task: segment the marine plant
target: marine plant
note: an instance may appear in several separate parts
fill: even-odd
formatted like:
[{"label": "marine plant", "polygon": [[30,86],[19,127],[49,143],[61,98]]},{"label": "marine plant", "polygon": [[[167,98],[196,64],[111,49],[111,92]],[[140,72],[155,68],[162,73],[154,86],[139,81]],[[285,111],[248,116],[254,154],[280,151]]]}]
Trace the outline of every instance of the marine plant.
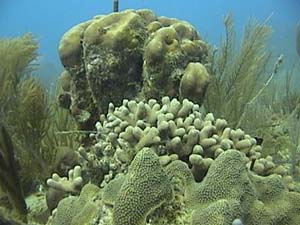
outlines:
[{"label": "marine plant", "polygon": [[295,43],[296,51],[299,57],[300,57],[300,22],[298,22],[297,26],[296,24],[295,39]]},{"label": "marine plant", "polygon": [[17,169],[17,163],[15,159],[14,147],[11,139],[4,126],[0,122],[0,186],[3,191],[8,195],[10,202],[13,206],[16,211],[22,215],[27,215],[27,209],[23,193],[21,186]]},{"label": "marine plant", "polygon": [[[47,114],[46,99],[44,91],[40,83],[31,75],[35,67],[34,61],[36,61],[38,44],[31,34],[26,34],[21,37],[2,39],[0,41],[0,53],[1,57],[0,68],[0,83],[1,87],[0,95],[1,113],[0,120],[7,128],[9,133],[11,134],[12,140],[15,146],[16,156],[22,168],[24,169],[26,164],[35,161],[35,163],[27,166],[28,170],[23,170],[28,177],[31,166],[40,164],[43,170],[44,166],[38,155],[38,145],[47,128],[46,121]],[[27,161],[30,157],[31,160]],[[22,179],[24,178],[21,174]]]},{"label": "marine plant", "polygon": [[[49,122],[49,128],[45,136],[42,140],[42,147],[44,150],[45,158],[52,159],[47,162],[52,165],[57,159],[57,154],[60,147],[68,147],[74,150],[79,146],[79,142],[80,132],[76,133],[77,127],[75,121],[71,117],[69,111],[60,107],[57,102],[57,98],[61,93],[61,88],[62,82],[58,80],[54,86],[49,92],[49,97],[48,95],[49,100],[48,105],[50,112],[50,117],[48,118]],[[53,151],[56,152],[53,155]]]},{"label": "marine plant", "polygon": [[[49,123],[48,119],[49,115],[49,111],[46,94],[41,85],[35,78],[27,78],[18,85],[16,106],[9,116],[9,123],[12,124],[11,129],[14,133],[14,139],[18,147],[18,157],[21,159],[22,167],[25,171],[29,171],[31,167],[32,172],[39,171],[40,174],[46,173],[48,167],[42,154],[41,147],[41,140],[44,138],[49,127]],[[31,164],[35,162],[34,166]]]},{"label": "marine plant", "polygon": [[236,127],[241,124],[240,120],[242,116],[248,108],[248,104],[255,96],[266,82],[265,73],[269,63],[271,54],[265,50],[265,46],[271,31],[270,27],[266,25],[266,22],[260,23],[251,18],[244,28],[243,37],[240,44],[240,47],[237,47],[236,40],[236,33],[234,29],[233,16],[229,14],[224,18],[225,32],[225,36],[222,38],[219,49],[210,48],[210,58],[212,63],[210,68],[211,80],[208,90],[205,103],[205,107],[208,111],[213,112],[220,117],[226,118],[231,126]]},{"label": "marine plant", "polygon": [[58,134],[61,131],[69,130],[68,126],[72,124],[70,117],[66,111],[58,107],[56,101],[56,97],[52,95],[50,96],[37,77],[33,76],[33,72],[37,65],[36,64],[38,43],[31,34],[26,34],[21,37],[0,40],[0,54],[1,58],[0,67],[0,102],[1,106],[0,117],[0,122],[6,126],[14,144],[16,158],[20,167],[20,174],[21,184],[26,192],[32,189],[32,184],[43,182],[53,171],[54,163],[62,159],[57,159],[58,147],[63,146],[74,147],[75,140],[74,136]]},{"label": "marine plant", "polygon": [[6,39],[0,39],[0,59],[1,57],[0,66],[0,103],[1,107],[0,114],[0,118],[1,122],[5,122],[8,112],[12,110],[15,105],[16,100],[17,96],[16,96],[18,85],[21,81],[25,77],[32,71],[33,67],[32,61],[37,58],[37,42],[33,38],[31,34],[26,34],[21,37]]},{"label": "marine plant", "polygon": [[[273,117],[276,124],[277,135],[274,136],[274,131],[273,134],[273,138],[269,138],[274,142],[271,146],[282,146],[277,149],[275,157],[277,158],[278,163],[285,163],[294,179],[299,180],[300,176],[300,129],[299,131],[300,123],[300,103],[299,90],[293,87],[292,79],[299,83],[299,78],[297,68],[295,65],[293,68],[284,72],[285,80],[284,82],[277,82],[272,89],[273,93],[277,90],[282,90],[281,95],[276,98],[272,103],[265,101],[263,106],[265,107],[269,104],[269,108],[273,110],[272,111]],[[272,132],[266,130],[263,132],[271,134]]]}]

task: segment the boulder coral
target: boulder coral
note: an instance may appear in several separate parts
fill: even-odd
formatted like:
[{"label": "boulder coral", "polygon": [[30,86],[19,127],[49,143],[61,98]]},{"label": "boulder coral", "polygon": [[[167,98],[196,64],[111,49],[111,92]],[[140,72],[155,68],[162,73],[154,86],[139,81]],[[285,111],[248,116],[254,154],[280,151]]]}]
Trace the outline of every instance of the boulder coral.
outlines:
[{"label": "boulder coral", "polygon": [[179,92],[181,98],[187,98],[193,101],[194,102],[202,104],[202,101],[209,83],[209,75],[205,67],[200,63],[189,63],[185,70],[184,74],[181,79]]},{"label": "boulder coral", "polygon": [[[106,112],[109,101],[119,105],[123,98],[138,99],[160,98],[165,95],[173,97],[179,97],[179,88],[181,80],[189,63],[201,63],[204,67],[207,63],[207,46],[193,26],[183,21],[157,16],[150,10],[140,9],[142,10],[126,10],[121,12],[98,16],[73,27],[62,36],[58,49],[61,61],[66,71],[62,75],[64,81],[67,73],[71,76],[71,86],[65,83],[63,89],[67,91],[59,98],[62,106],[69,109],[79,124],[81,128],[90,129],[95,121],[98,113]],[[205,93],[205,87],[198,87],[203,91],[192,93],[197,97],[192,97],[194,101],[201,103]],[[207,85],[198,80],[197,85]]]}]

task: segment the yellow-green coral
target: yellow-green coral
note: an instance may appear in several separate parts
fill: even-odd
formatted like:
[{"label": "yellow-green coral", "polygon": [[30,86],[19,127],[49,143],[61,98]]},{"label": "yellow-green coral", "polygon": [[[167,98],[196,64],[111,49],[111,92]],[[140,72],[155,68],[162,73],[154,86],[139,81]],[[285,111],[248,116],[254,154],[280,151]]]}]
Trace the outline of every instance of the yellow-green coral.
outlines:
[{"label": "yellow-green coral", "polygon": [[59,44],[58,50],[61,61],[64,66],[67,67],[78,65],[81,63],[81,57],[82,51],[81,40],[83,36],[83,33],[86,28],[91,22],[92,21],[89,21],[81,23],[74,27],[64,34]]},{"label": "yellow-green coral", "polygon": [[184,187],[184,199],[187,209],[192,210],[191,217],[191,225],[198,225],[202,224],[211,225],[224,225],[231,224],[235,219],[239,219],[246,225],[254,225],[258,224],[273,225],[287,224],[294,225],[298,224],[300,208],[300,193],[290,192],[284,187],[282,178],[278,175],[273,175],[266,177],[258,176],[247,170],[245,165],[246,161],[244,154],[235,150],[228,150],[221,154],[213,163],[203,181],[199,183],[194,182],[191,178],[191,173],[187,166],[182,162],[176,160],[167,166],[167,172],[169,176],[181,180],[181,187]]},{"label": "yellow-green coral", "polygon": [[143,19],[137,14],[129,10],[118,13],[111,14],[92,21],[93,22],[89,25],[84,33],[84,42],[89,45],[97,45],[105,46],[105,48],[119,49],[126,48],[132,48],[137,47],[140,41],[138,34],[142,31],[137,31],[142,28]]},{"label": "yellow-green coral", "polygon": [[173,194],[171,183],[167,175],[160,165],[158,156],[150,149],[144,148],[135,157],[130,166],[126,181],[125,181],[120,190],[113,209],[113,225],[141,225],[145,223],[146,216],[152,211],[163,203],[172,200]]},{"label": "yellow-green coral", "polygon": [[[123,98],[159,98],[165,95],[179,97],[179,84],[185,69],[189,62],[201,62],[204,66],[207,62],[207,47],[193,26],[183,21],[157,17],[151,10],[126,10],[121,12],[95,17],[87,22],[74,26],[62,36],[59,47],[60,58],[65,68],[71,75],[72,83],[71,90],[66,84],[66,92],[61,95],[60,102],[63,107],[69,109],[82,129],[90,130],[97,117],[98,112],[105,112],[110,101],[120,104]],[[204,87],[198,97],[200,103],[203,99]],[[83,114],[87,116],[82,119]]]},{"label": "yellow-green coral", "polygon": [[209,83],[209,75],[205,67],[200,63],[189,63],[186,68],[183,77],[181,78],[180,85],[179,93],[181,98],[186,98],[196,103],[202,104],[207,87]]},{"label": "yellow-green coral", "polygon": [[100,196],[100,190],[97,186],[90,184],[86,184],[81,191],[81,195],[76,197],[74,196],[70,196],[65,198],[58,203],[57,211],[50,220],[51,225],[75,225],[84,224],[88,225],[97,217],[98,207],[102,207],[98,200],[99,200]]}]

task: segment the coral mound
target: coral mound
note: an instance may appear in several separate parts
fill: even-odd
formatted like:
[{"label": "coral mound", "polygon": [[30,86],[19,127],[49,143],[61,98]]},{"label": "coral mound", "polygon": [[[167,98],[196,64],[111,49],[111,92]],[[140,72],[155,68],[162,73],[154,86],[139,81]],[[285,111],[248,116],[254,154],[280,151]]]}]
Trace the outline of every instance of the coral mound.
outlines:
[{"label": "coral mound", "polygon": [[[71,110],[73,115],[82,128],[91,129],[91,124],[96,121],[96,116],[98,112],[104,113],[109,102],[120,104],[123,98],[160,98],[165,95],[178,98],[182,92],[183,97],[191,96],[194,101],[201,103],[203,99],[209,79],[205,66],[207,62],[207,46],[201,39],[197,31],[189,24],[183,21],[157,16],[150,10],[127,10],[121,12],[109,14],[104,16],[97,16],[90,20],[77,25],[65,33],[61,39],[59,46],[60,59],[66,70],[62,74],[64,89],[68,90],[59,97],[60,105]],[[193,84],[197,84],[197,88],[193,88]]]},{"label": "coral mound", "polygon": [[[101,187],[93,196],[101,196],[94,206],[93,214],[87,214],[85,224],[118,225],[122,224],[139,225],[183,224],[190,225],[230,225],[234,224],[253,225],[278,225],[282,224],[297,225],[300,220],[300,193],[289,190],[285,182],[286,173],[275,164],[270,157],[264,158],[259,154],[262,150],[253,138],[239,129],[235,130],[228,127],[226,121],[222,119],[215,119],[211,113],[202,116],[199,106],[186,99],[181,101],[164,97],[159,104],[154,98],[146,102],[141,102],[124,100],[120,107],[109,104],[108,114],[100,116],[100,120],[96,125],[98,134],[91,134],[90,138],[95,142],[91,148],[80,148],[81,160],[85,174],[91,178],[96,172],[102,174],[102,179],[94,181],[102,182]],[[81,193],[79,198],[64,200],[58,205],[57,212],[53,217],[53,221],[57,221],[59,216],[65,210],[64,202],[72,201],[76,202],[83,198]],[[87,195],[85,202],[89,202],[96,198]],[[83,207],[78,213],[85,212]],[[69,220],[74,221],[75,216]],[[74,222],[68,224],[78,224]]]}]

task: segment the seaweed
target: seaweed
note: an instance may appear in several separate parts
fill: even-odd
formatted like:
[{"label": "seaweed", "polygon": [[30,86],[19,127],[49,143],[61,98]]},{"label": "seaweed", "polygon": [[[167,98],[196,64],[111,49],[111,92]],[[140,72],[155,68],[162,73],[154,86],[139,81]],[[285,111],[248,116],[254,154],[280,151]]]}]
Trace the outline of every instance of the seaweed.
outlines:
[{"label": "seaweed", "polygon": [[27,215],[27,209],[22,190],[17,169],[17,164],[15,160],[15,156],[13,144],[11,139],[4,126],[0,122],[0,184],[1,188],[5,191],[8,196],[11,203],[17,211],[22,215]]},{"label": "seaweed", "polygon": [[244,29],[243,37],[239,49],[236,45],[236,36],[233,24],[233,17],[229,14],[224,18],[225,32],[225,36],[221,41],[219,50],[211,47],[209,57],[211,62],[210,73],[212,76],[211,82],[208,88],[207,97],[204,105],[207,111],[213,112],[219,117],[223,117],[234,127],[240,126],[240,121],[242,116],[248,108],[249,103],[253,98],[255,101],[255,97],[265,84],[266,80],[265,75],[270,61],[271,53],[267,52],[265,48],[266,43],[271,32],[271,28],[265,24],[268,19],[263,23],[259,23],[253,19],[249,20]]},{"label": "seaweed", "polygon": [[296,48],[296,51],[299,57],[300,57],[300,22],[298,22],[296,26],[295,35],[295,40],[296,42],[295,41],[296,46],[295,44]]},{"label": "seaweed", "polygon": [[17,88],[20,82],[32,71],[34,67],[33,60],[35,60],[37,56],[37,51],[36,53],[38,47],[37,43],[33,38],[31,34],[26,34],[21,37],[14,38],[8,39],[0,39],[0,99],[1,110],[0,111],[0,121],[5,123],[6,117],[9,111],[12,111],[15,107]]},{"label": "seaweed", "polygon": [[[58,80],[51,91],[50,89],[49,100],[49,108],[51,116],[49,119],[49,128],[45,136],[42,141],[42,145],[44,158],[48,159],[48,164],[53,166],[55,159],[58,152],[59,147],[68,147],[74,150],[78,148],[80,143],[79,138],[79,134],[75,132],[68,132],[71,131],[77,130],[77,126],[75,120],[71,116],[69,111],[65,109],[61,108],[57,102],[57,96],[59,96],[62,91],[60,87],[61,87],[61,82]],[[57,168],[51,168],[51,170],[55,170]]]},{"label": "seaweed", "polygon": [[25,193],[30,192],[37,184],[44,183],[46,178],[53,172],[53,165],[55,160],[58,147],[61,146],[76,147],[74,135],[62,135],[58,133],[63,130],[74,129],[70,116],[66,110],[64,111],[57,106],[55,95],[50,95],[48,91],[43,87],[39,79],[32,75],[38,64],[36,64],[38,43],[31,34],[26,34],[21,37],[6,39],[0,39],[0,102],[1,106],[0,115],[0,122],[5,125],[15,147],[15,157],[20,167],[20,172],[21,184]]},{"label": "seaweed", "polygon": [[[8,114],[8,121],[11,125],[11,133],[12,131],[15,144],[16,142],[18,153],[18,157],[22,168],[23,178],[27,178],[29,174],[31,179],[33,175],[38,178],[42,175],[46,176],[50,173],[48,164],[47,163],[47,158],[43,157],[43,150],[41,147],[41,143],[47,132],[50,126],[49,119],[51,115],[48,105],[48,101],[46,93],[40,82],[36,78],[30,77],[20,82],[17,88],[17,99],[15,109]],[[31,173],[27,172],[31,170]]]}]

